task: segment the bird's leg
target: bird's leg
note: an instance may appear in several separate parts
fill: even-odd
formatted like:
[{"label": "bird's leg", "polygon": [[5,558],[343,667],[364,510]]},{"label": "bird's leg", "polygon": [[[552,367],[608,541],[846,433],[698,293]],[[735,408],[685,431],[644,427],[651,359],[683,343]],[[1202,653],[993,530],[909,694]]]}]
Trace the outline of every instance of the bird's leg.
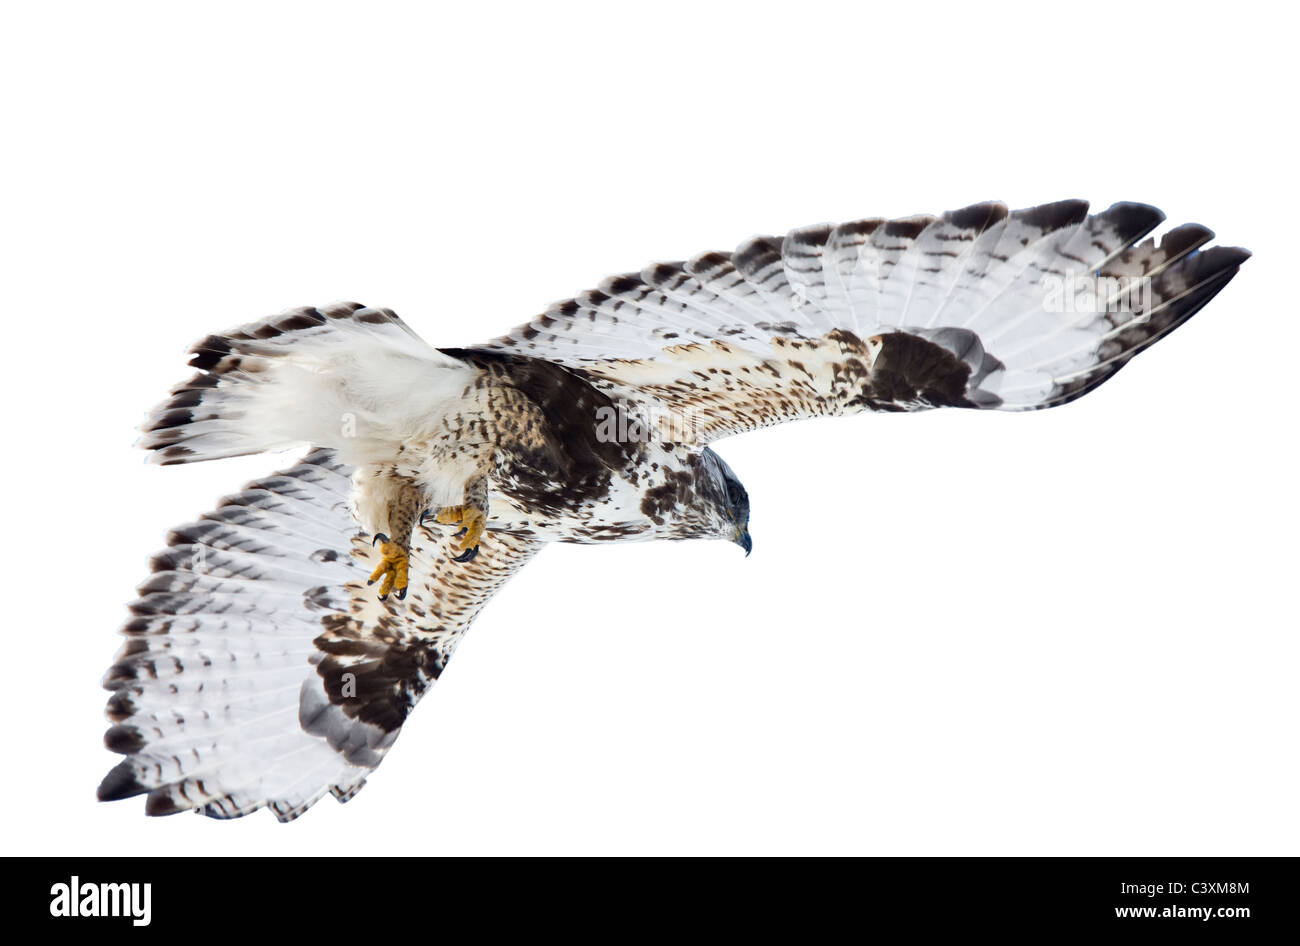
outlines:
[{"label": "bird's leg", "polygon": [[371,544],[378,545],[381,557],[380,563],[369,577],[368,585],[383,579],[379,589],[379,599],[384,601],[391,592],[396,591],[398,599],[405,599],[409,582],[409,556],[412,531],[425,503],[423,494],[411,479],[396,479],[396,487],[390,491],[387,503],[387,522],[391,535],[378,530],[375,534]]},{"label": "bird's leg", "polygon": [[460,530],[453,535],[453,543],[460,553],[452,560],[463,563],[473,560],[478,554],[480,541],[485,528],[488,504],[487,473],[481,472],[470,479],[465,486],[462,504],[442,507],[435,515],[435,521],[441,524],[461,525]]}]

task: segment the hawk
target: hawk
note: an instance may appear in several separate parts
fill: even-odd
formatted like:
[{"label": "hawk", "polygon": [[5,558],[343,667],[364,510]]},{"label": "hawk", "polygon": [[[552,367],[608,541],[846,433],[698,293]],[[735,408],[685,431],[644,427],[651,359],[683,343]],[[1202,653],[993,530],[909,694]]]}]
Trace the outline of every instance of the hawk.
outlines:
[{"label": "hawk", "polygon": [[431,348],[391,311],[352,303],[299,309],[205,338],[191,349],[193,374],[145,419],[142,443],[154,463],[179,464],[306,446],[302,460],[221,500],[213,511],[171,531],[121,630],[126,640],[107,675],[108,748],[125,756],[98,787],[104,801],[144,794],[150,816],[189,810],[228,819],[268,806],[282,822],[296,818],[327,792],[344,802],[356,794],[393,744],[409,712],[444,670],[461,636],[495,592],[547,544],[695,538],[726,539],[750,551],[748,495],[711,443],[729,435],[807,417],[948,407],[1019,411],[1060,406],[1098,387],[1137,354],[1188,320],[1233,278],[1248,251],[1209,244],[1211,230],[1187,224],[1148,240],[1164,216],[1150,205],[1123,202],[1091,216],[1083,201],[1069,200],[1011,212],[1001,203],[983,203],[940,215],[813,226],[607,279],[494,341],[473,348]]}]

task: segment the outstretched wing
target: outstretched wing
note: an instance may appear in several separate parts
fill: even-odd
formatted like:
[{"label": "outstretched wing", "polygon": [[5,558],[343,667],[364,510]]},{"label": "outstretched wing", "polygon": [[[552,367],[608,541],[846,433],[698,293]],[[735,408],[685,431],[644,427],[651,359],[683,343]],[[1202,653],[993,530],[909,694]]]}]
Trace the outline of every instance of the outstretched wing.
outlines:
[{"label": "outstretched wing", "polygon": [[730,253],[714,252],[608,279],[597,288],[550,307],[545,314],[485,347],[547,359],[579,370],[606,389],[661,417],[651,417],[672,439],[703,441],[803,417],[946,406],[1023,410],[1061,405],[1103,383],[1136,354],[1187,320],[1230,280],[1249,253],[1233,247],[1202,248],[1214,235],[1201,225],[1181,225],[1156,242],[1139,242],[1164,219],[1162,212],[1144,204],[1122,203],[1089,217],[1086,202],[1070,200],[1012,212],[992,202],[941,215],[809,227],[778,237],[757,237]]},{"label": "outstretched wing", "polygon": [[459,639],[486,602],[542,545],[537,539],[493,532],[485,536],[477,559],[454,565],[446,528],[419,528],[413,540],[410,588],[406,599],[381,602],[365,582],[378,557],[348,511],[351,471],[326,450],[315,450],[290,470],[250,484],[195,522],[172,531],[122,630],[127,640],[104,681],[109,690],[107,747],[127,756],[102,782],[98,795],[107,800],[148,793],[146,811],[155,816],[193,808],[216,818],[236,817],[268,805],[281,821],[296,818],[328,790],[343,802],[355,794],[392,745],[409,711],[445,668]]}]

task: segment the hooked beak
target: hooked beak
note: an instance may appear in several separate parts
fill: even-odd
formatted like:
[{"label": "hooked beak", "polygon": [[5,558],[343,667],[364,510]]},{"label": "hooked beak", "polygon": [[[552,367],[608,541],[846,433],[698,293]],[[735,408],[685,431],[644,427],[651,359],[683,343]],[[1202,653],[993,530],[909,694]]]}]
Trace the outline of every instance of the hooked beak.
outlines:
[{"label": "hooked beak", "polygon": [[746,557],[749,556],[752,550],[752,540],[747,528],[739,528],[736,533],[733,541],[745,551]]}]

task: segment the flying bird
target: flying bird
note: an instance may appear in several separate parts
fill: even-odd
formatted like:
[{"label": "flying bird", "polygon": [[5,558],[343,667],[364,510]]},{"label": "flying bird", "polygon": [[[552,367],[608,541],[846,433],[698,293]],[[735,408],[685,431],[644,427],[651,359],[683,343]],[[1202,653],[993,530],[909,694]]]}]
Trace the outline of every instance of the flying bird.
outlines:
[{"label": "flying bird", "polygon": [[210,512],[170,532],[121,629],[126,641],[106,676],[109,749],[125,756],[98,787],[103,801],[144,794],[150,816],[189,810],[228,819],[268,806],[281,821],[293,820],[327,792],[348,801],[385,756],[416,703],[442,673],[462,635],[495,592],[547,544],[706,538],[751,548],[747,491],[710,444],[729,435],[807,417],[950,407],[1021,412],[1062,405],[1098,387],[1135,355],[1188,320],[1233,278],[1248,251],[1209,244],[1211,230],[1185,224],[1149,240],[1164,214],[1145,204],[1121,203],[1090,216],[1084,201],[1069,200],[1012,212],[997,202],[936,215],[813,226],[607,279],[494,341],[468,348],[432,348],[390,310],[350,303],[298,309],[203,339],[191,349],[193,374],[145,419],[142,443],[153,463],[179,464],[307,446],[300,461],[225,498]]}]

